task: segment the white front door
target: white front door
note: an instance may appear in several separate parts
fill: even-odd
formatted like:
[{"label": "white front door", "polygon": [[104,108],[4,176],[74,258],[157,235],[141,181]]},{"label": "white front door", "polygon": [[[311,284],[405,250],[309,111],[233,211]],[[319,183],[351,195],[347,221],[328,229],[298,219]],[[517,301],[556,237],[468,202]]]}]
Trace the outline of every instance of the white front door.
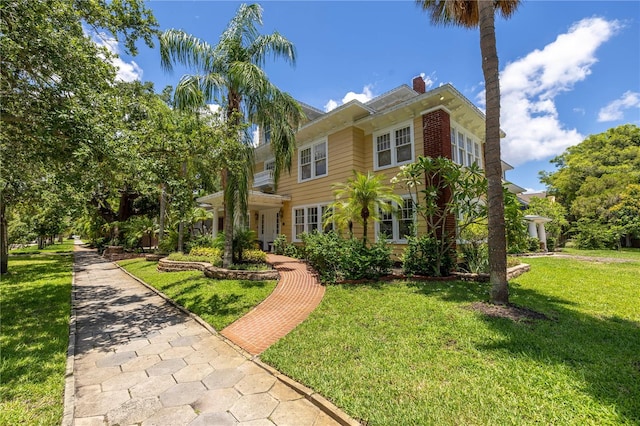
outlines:
[{"label": "white front door", "polygon": [[272,243],[276,238],[279,232],[279,209],[271,209],[269,210],[264,210],[260,211],[259,224],[259,238],[263,243],[263,249],[268,250],[272,247]]}]

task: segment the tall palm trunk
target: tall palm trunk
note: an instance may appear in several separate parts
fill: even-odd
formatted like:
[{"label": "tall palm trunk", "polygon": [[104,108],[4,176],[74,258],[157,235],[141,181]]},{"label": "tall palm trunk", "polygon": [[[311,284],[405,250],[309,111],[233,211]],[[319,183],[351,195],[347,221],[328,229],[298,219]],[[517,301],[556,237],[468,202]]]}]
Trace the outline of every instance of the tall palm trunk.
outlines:
[{"label": "tall palm trunk", "polygon": [[234,209],[231,201],[227,195],[228,175],[228,170],[222,170],[222,183],[224,194],[223,198],[224,200],[224,234],[225,238],[224,242],[223,267],[226,268],[233,264],[233,243]]},{"label": "tall palm trunk", "polygon": [[0,191],[0,274],[8,273],[8,222],[6,216],[6,206],[4,198],[4,191]]},{"label": "tall palm trunk", "polygon": [[164,237],[165,220],[166,202],[166,184],[162,183],[161,187],[160,206],[159,226],[158,241],[158,245],[161,243]]},{"label": "tall palm trunk", "polygon": [[500,155],[500,102],[499,69],[495,32],[495,16],[494,1],[478,1],[479,12],[480,44],[482,59],[482,67],[485,80],[486,98],[486,136],[485,167],[488,184],[488,216],[490,281],[492,286],[490,294],[492,302],[498,304],[507,304],[509,300],[509,295],[506,271],[506,246],[503,191],[502,186],[502,173]]}]

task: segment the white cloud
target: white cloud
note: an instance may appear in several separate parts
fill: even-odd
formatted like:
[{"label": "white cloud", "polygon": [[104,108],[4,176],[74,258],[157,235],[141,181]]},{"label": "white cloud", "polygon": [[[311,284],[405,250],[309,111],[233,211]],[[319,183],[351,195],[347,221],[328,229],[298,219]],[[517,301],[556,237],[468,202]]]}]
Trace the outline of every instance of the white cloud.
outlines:
[{"label": "white cloud", "polygon": [[435,76],[435,72],[430,75],[426,75],[425,73],[420,73],[420,77],[424,80],[426,88],[427,89],[429,89],[434,86],[435,83],[437,79]]},{"label": "white cloud", "polygon": [[[597,17],[584,19],[574,24],[567,33],[561,34],[551,43],[547,45],[541,50],[535,50],[524,57],[506,65],[500,76],[501,92],[501,125],[507,136],[502,142],[503,156],[506,161],[515,166],[531,160],[539,160],[560,154],[568,147],[581,142],[585,138],[575,129],[567,129],[560,120],[555,103],[555,97],[564,92],[571,91],[575,84],[587,78],[591,72],[591,68],[597,61],[595,51],[621,28],[619,21],[610,21]],[[479,96],[481,105],[485,105],[483,91]]]},{"label": "white cloud", "polygon": [[349,92],[345,95],[340,103],[332,99],[327,102],[324,107],[325,112],[328,112],[338,107],[339,105],[344,104],[352,100],[357,100],[363,103],[367,102],[373,98],[372,85],[366,85],[363,89],[362,93]]},{"label": "white cloud", "polygon": [[113,56],[108,59],[117,70],[116,80],[128,82],[137,80],[141,80],[143,74],[143,70],[135,61],[125,62],[119,55],[120,51],[118,43],[114,38],[109,36],[104,33],[94,35],[93,40],[98,46],[105,47]]},{"label": "white cloud", "polygon": [[620,120],[624,119],[624,109],[634,108],[640,108],[640,93],[637,92],[627,91],[618,99],[611,102],[599,111],[598,120],[600,122],[604,122]]}]

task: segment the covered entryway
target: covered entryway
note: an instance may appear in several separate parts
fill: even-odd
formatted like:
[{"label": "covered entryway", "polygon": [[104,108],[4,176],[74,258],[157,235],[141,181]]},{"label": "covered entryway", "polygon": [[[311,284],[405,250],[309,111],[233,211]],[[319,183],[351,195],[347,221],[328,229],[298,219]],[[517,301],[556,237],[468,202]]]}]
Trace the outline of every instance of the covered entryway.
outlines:
[{"label": "covered entryway", "polygon": [[273,243],[280,232],[280,209],[265,209],[258,212],[259,223],[258,224],[258,238],[262,244],[262,249],[269,252],[273,252]]},{"label": "covered entryway", "polygon": [[[281,212],[286,201],[290,201],[290,197],[283,195],[268,194],[257,191],[249,191],[248,202],[249,215],[248,219],[249,227],[257,232],[259,241],[263,250],[270,251],[274,240],[280,232]],[[218,223],[219,218],[224,218],[223,195],[223,191],[204,196],[197,199],[199,203],[203,204],[205,208],[213,213],[213,223]],[[214,226],[212,232],[214,238],[218,232],[218,228]]]}]

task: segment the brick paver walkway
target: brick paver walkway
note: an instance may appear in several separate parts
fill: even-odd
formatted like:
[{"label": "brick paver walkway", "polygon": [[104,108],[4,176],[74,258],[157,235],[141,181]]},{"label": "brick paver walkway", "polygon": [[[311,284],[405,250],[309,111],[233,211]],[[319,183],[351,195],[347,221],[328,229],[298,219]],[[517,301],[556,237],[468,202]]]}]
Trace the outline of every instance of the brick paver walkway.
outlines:
[{"label": "brick paver walkway", "polygon": [[259,354],[287,334],[308,317],[321,301],[323,297],[325,289],[309,271],[306,264],[298,260],[278,255],[268,254],[268,260],[279,272],[281,277],[273,293],[252,311],[221,331],[221,334],[251,354]]},{"label": "brick paver walkway", "polygon": [[[73,320],[71,328],[63,426],[132,425],[150,426],[155,425],[179,426],[216,425],[293,425],[326,426],[338,424],[331,416],[337,416],[342,424],[357,424],[334,407],[324,410],[332,405],[328,401],[235,348],[197,318],[186,314],[121,270],[113,263],[102,259],[94,251],[76,247],[74,259]],[[324,407],[321,411],[316,401]]]}]

